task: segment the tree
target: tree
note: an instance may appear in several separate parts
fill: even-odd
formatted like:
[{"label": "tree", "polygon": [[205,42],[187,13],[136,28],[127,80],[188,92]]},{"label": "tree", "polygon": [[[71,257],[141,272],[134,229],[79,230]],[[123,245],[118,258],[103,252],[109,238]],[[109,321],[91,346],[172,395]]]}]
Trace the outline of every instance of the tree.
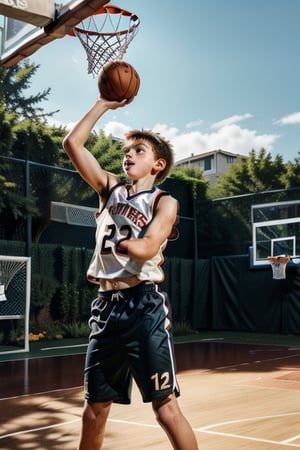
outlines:
[{"label": "tree", "polygon": [[[53,160],[54,151],[47,151],[53,142],[51,132],[47,129],[45,121],[47,117],[52,116],[55,112],[45,112],[43,108],[39,106],[40,102],[47,100],[50,93],[50,88],[47,89],[34,95],[26,95],[26,90],[30,87],[31,79],[35,74],[39,67],[26,61],[15,65],[7,69],[0,66],[0,118],[1,122],[0,137],[1,155],[9,156],[24,159],[30,159],[44,161],[50,163],[51,159]],[[1,175],[6,176],[2,172]]]},{"label": "tree", "polygon": [[24,218],[27,214],[38,215],[38,210],[35,204],[34,197],[26,198],[22,195],[16,189],[16,183],[7,181],[5,177],[0,174],[0,223],[5,225],[5,229],[1,237],[5,239],[13,239],[15,231],[17,227],[19,220]]},{"label": "tree", "polygon": [[287,163],[285,166],[285,171],[281,176],[281,181],[285,188],[286,189],[292,188],[300,186],[300,153],[298,153],[298,157],[294,159],[294,163],[289,161]]},{"label": "tree", "polygon": [[[210,222],[205,242],[210,244],[209,252],[215,254],[235,254],[241,249],[245,250],[251,241],[251,206],[256,203],[269,203],[290,200],[299,196],[299,192],[296,188],[300,186],[300,169],[299,158],[292,162],[284,163],[282,156],[277,155],[273,158],[264,148],[257,152],[251,151],[248,157],[241,157],[238,162],[230,167],[227,173],[221,177],[216,187],[209,187],[209,195],[212,199],[211,206]],[[289,193],[286,189],[291,189]]]},{"label": "tree", "polygon": [[[35,159],[45,163],[53,163],[56,157],[57,149],[57,140],[52,139],[51,130],[47,128],[45,118],[55,114],[45,112],[43,108],[39,107],[40,102],[48,99],[50,88],[34,95],[25,95],[31,83],[31,79],[36,72],[39,66],[24,62],[7,69],[0,67],[0,118],[1,122],[0,135],[1,156],[6,156],[21,159]],[[25,197],[25,169],[19,162],[2,158],[0,168],[1,188],[0,215],[3,219],[1,229],[3,237],[10,238],[14,237],[14,231],[21,219],[26,220],[27,215],[37,216],[39,212],[37,201],[41,193],[33,194]]]},{"label": "tree", "polygon": [[39,67],[40,66],[26,61],[7,68],[0,67],[0,104],[5,106],[6,110],[14,113],[19,120],[27,118],[33,120],[40,119],[44,119],[51,116],[58,111],[48,112],[46,113],[43,108],[39,106],[40,102],[47,100],[51,90],[50,88],[47,89],[34,95],[25,95],[24,91],[30,87],[31,79],[35,74]]},{"label": "tree", "polygon": [[6,110],[5,104],[0,103],[0,121],[1,125],[0,130],[0,154],[3,156],[11,156],[11,152],[13,143],[15,136],[14,131],[12,125],[15,121],[16,116],[15,113]]},{"label": "tree", "polygon": [[188,167],[174,167],[171,173],[172,178],[184,180],[188,182],[191,186],[191,191],[193,196],[195,200],[205,200],[208,186],[208,182],[203,178],[203,173],[201,168],[190,166]]},{"label": "tree", "polygon": [[[89,147],[101,166],[106,170],[115,174],[124,179],[125,177],[122,167],[123,154],[121,150],[123,144],[122,140],[115,139],[111,136],[106,136],[101,130],[93,146]],[[89,146],[89,143],[86,144]]]},{"label": "tree", "polygon": [[66,133],[65,129],[61,127],[60,128],[48,126],[45,122],[38,120],[33,121],[29,119],[25,119],[18,122],[14,127],[14,136],[15,138],[12,147],[12,152],[14,157],[28,160],[43,164],[48,164],[53,165],[57,164],[59,157],[59,152],[62,145],[62,140]]},{"label": "tree", "polygon": [[276,155],[273,161],[271,154],[266,152],[266,150],[262,148],[257,154],[254,149],[250,152],[248,157],[240,157],[237,163],[230,166],[228,172],[221,177],[216,187],[214,188],[210,188],[210,194],[213,198],[240,195],[250,193],[254,193],[276,189],[280,189],[285,187],[282,181],[282,174],[286,172],[286,171],[282,156]]}]

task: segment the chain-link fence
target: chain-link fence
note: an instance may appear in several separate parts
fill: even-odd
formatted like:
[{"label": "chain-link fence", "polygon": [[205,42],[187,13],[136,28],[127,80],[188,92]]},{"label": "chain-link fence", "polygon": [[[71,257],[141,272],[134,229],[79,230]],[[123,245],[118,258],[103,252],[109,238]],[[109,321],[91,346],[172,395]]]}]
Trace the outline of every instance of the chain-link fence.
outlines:
[{"label": "chain-link fence", "polygon": [[[98,196],[75,171],[13,158],[0,157],[0,175],[10,182],[14,183],[14,188],[0,193],[0,200],[3,205],[0,214],[0,239],[5,240],[26,242],[30,249],[31,242],[38,243],[55,244],[79,247],[94,248],[94,227],[76,226],[61,222],[53,221],[51,217],[51,202],[57,202],[91,208],[96,211],[98,207]],[[180,221],[179,225],[180,239],[174,242],[170,242],[167,251],[167,256],[173,256],[190,259],[207,258],[214,256],[239,255],[247,254],[252,242],[251,215],[251,205],[299,199],[300,188],[264,192],[220,199],[195,201],[192,194],[192,186],[187,182],[169,177],[160,187],[168,191],[180,202]],[[20,211],[16,216],[16,203]]]},{"label": "chain-link fence", "polygon": [[[72,205],[79,206],[78,213],[82,215],[83,222],[87,219],[87,206],[92,213],[97,211],[99,199],[97,195],[78,174],[75,170],[65,169],[13,158],[0,157],[0,176],[4,177],[9,183],[13,183],[14,187],[5,189],[0,196],[2,204],[0,215],[0,240],[27,242],[27,256],[31,256],[31,243],[55,244],[76,247],[94,248],[95,228],[91,227],[91,217],[88,218],[86,225],[72,225],[62,220],[54,220],[51,216],[51,204],[56,203],[63,205]],[[160,187],[168,191],[180,201],[180,213],[181,219],[178,227],[181,237],[179,241],[171,242],[168,248],[168,255],[189,258],[195,254],[195,223],[193,215],[194,207],[190,184],[169,178]]]},{"label": "chain-link fence", "polygon": [[300,188],[293,188],[291,189],[286,189],[270,191],[212,200],[198,203],[196,216],[198,225],[197,230],[198,253],[200,258],[209,258],[213,256],[244,255],[249,253],[249,248],[252,244],[252,236],[251,209],[252,205],[277,202],[299,200],[300,192]]}]

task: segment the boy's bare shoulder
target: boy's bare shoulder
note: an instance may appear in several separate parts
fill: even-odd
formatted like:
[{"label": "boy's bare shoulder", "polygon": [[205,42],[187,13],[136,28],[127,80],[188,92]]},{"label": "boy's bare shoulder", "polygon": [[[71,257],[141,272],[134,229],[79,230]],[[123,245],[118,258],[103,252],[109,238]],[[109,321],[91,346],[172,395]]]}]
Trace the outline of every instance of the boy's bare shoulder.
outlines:
[{"label": "boy's bare shoulder", "polygon": [[105,182],[99,183],[99,187],[98,192],[102,200],[106,199],[113,188],[117,185],[121,183],[121,179],[117,176],[114,174],[110,172],[106,172],[106,177]]},{"label": "boy's bare shoulder", "polygon": [[178,210],[178,204],[179,206],[177,199],[172,196],[171,194],[167,193],[164,194],[166,195],[162,195],[159,200],[158,203],[157,207],[160,211],[161,210],[168,208],[168,210]]}]

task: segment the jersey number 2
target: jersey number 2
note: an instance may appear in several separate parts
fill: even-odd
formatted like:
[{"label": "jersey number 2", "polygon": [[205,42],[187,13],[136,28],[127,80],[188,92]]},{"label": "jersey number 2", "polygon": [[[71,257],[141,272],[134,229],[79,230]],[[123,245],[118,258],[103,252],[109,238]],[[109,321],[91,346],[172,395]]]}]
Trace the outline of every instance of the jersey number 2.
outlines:
[{"label": "jersey number 2", "polygon": [[113,246],[115,246],[119,253],[126,253],[126,251],[122,251],[119,247],[120,243],[124,240],[130,239],[132,232],[131,227],[128,225],[122,225],[119,230],[120,234],[124,236],[124,237],[120,239],[116,242],[114,240],[116,234],[117,228],[115,224],[111,224],[107,226],[108,232],[104,237],[103,237],[101,250],[101,254],[105,254],[110,253]]}]

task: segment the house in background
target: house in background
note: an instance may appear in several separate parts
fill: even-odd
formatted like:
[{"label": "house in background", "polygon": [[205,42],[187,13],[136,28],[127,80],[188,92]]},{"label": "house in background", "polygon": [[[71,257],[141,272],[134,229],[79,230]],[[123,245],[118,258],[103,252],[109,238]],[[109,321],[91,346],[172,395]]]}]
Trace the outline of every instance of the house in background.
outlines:
[{"label": "house in background", "polygon": [[231,152],[220,149],[196,155],[192,154],[190,157],[177,161],[175,164],[176,167],[197,167],[203,169],[203,177],[208,181],[210,185],[216,185],[218,181],[219,176],[225,174],[228,170],[229,166],[238,162],[238,158],[246,158],[243,155],[235,154]]}]

